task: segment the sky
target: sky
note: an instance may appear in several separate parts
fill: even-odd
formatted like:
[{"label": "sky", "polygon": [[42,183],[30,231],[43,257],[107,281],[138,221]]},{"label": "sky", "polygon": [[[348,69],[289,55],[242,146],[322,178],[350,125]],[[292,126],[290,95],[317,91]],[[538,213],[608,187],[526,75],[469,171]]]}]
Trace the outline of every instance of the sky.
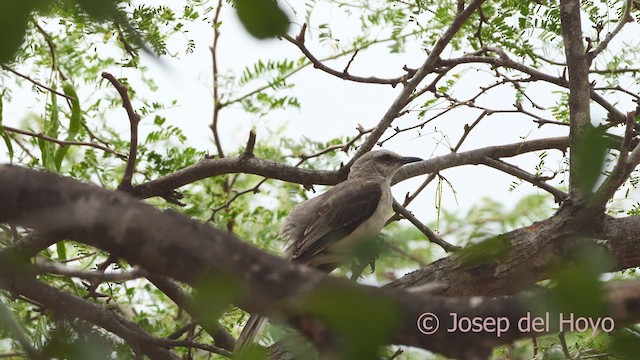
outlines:
[{"label": "sky", "polygon": [[[263,117],[249,115],[237,108],[226,108],[221,112],[220,129],[222,146],[229,152],[244,145],[250,129],[256,129],[258,141],[268,141],[277,129],[284,128],[284,135],[293,138],[306,137],[323,142],[339,135],[355,135],[358,124],[367,129],[376,125],[401,89],[385,85],[363,84],[345,81],[309,67],[290,79],[295,85],[293,91],[302,105],[300,110],[275,111]],[[189,26],[187,37],[194,38],[196,45],[194,53],[177,59],[168,57],[156,58],[143,52],[141,62],[150,68],[148,75],[157,83],[159,91],[147,94],[147,98],[168,103],[175,98],[179,105],[161,112],[169,121],[184,130],[190,146],[216,153],[209,127],[212,116],[212,83],[210,46],[213,36],[211,26],[203,21]],[[482,166],[465,166],[442,172],[455,188],[455,193],[445,188],[442,207],[451,211],[466,211],[485,196],[511,206],[527,194],[543,192],[526,183],[509,192],[513,177]],[[246,33],[230,5],[223,1],[221,34],[219,45],[219,67],[222,74],[239,73],[260,59],[298,59],[302,55],[295,46],[283,40],[256,40]],[[449,153],[447,143],[456,143],[465,124],[473,123],[480,111],[462,110],[428,125],[419,132],[408,132],[386,143],[385,147],[404,155],[428,158]],[[568,128],[548,125],[539,128],[530,120],[516,115],[495,115],[486,119],[472,132],[461,151],[465,151],[492,145],[516,143],[523,140],[568,135]],[[402,66],[418,67],[427,56],[418,43],[407,45],[405,54],[391,54],[385,44],[358,54],[350,68],[351,73],[364,76],[392,77],[403,74]],[[311,26],[329,22],[335,35],[346,40],[358,35],[359,25],[340,8],[319,3],[311,15]],[[5,124],[16,125],[30,111],[41,111],[28,94],[31,89],[28,85],[5,109]],[[461,99],[473,95],[479,84],[492,80],[491,73],[486,69],[466,71],[453,95]],[[409,207],[424,223],[436,219],[433,184]],[[307,46],[319,58],[337,53],[337,43],[319,43],[316,31],[307,34]],[[500,90],[484,95],[483,100],[494,108],[509,107],[513,101],[513,93]],[[532,85],[528,91],[537,97],[542,105],[551,105],[555,95],[550,91],[558,89],[548,85]],[[394,187],[395,198],[402,200],[405,194],[423,181],[423,177],[408,180]],[[534,154],[506,160],[532,172],[539,159]],[[107,120],[127,131],[128,125],[123,111],[115,113]],[[304,13],[294,14],[287,8],[293,21],[289,34],[298,34]],[[395,120],[394,124],[403,127],[417,122],[414,113]],[[561,160],[560,152],[552,150],[547,160],[548,167],[554,169]],[[169,47],[183,48],[186,36],[177,34],[169,42]],[[338,69],[343,69],[348,58],[326,63]],[[109,68],[117,76],[127,76],[131,69]],[[596,105],[593,118],[604,117],[604,112]],[[613,42],[612,46],[624,46],[624,38]],[[141,132],[150,129],[143,118]],[[451,50],[447,49],[442,57],[450,56]],[[0,161],[6,162],[6,157],[0,156]]]}]

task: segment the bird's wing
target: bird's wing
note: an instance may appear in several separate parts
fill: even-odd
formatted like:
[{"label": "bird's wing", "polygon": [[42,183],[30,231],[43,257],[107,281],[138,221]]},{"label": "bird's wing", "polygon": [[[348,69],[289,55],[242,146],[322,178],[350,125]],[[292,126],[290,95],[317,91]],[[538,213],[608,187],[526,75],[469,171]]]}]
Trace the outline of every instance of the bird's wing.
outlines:
[{"label": "bird's wing", "polygon": [[303,263],[326,250],[332,245],[345,237],[355,230],[358,226],[373,215],[379,204],[382,193],[381,185],[377,182],[370,182],[358,183],[356,188],[347,181],[340,184],[333,188],[319,208],[318,212],[305,229],[303,236],[295,241],[291,246],[292,260]]}]

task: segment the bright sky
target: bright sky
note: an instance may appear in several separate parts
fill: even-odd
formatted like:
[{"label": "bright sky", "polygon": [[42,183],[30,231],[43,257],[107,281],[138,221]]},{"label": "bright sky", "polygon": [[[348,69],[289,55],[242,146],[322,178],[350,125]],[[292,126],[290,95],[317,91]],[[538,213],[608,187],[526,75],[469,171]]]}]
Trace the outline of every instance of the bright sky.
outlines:
[{"label": "bright sky", "polygon": [[[360,84],[344,81],[309,67],[290,79],[295,85],[293,92],[303,106],[300,111],[275,111],[262,118],[248,115],[239,109],[226,108],[221,112],[220,131],[224,148],[229,152],[244,144],[251,128],[257,129],[258,141],[266,141],[271,131],[286,125],[285,135],[296,138],[303,136],[318,140],[327,140],[340,135],[355,135],[358,123],[367,128],[376,125],[401,89],[383,85]],[[151,68],[147,76],[155,79],[159,88],[157,93],[148,94],[147,98],[168,103],[174,99],[178,99],[178,107],[161,112],[170,121],[183,129],[189,140],[189,145],[215,153],[209,126],[212,117],[211,56],[209,49],[213,37],[211,27],[205,23],[195,23],[187,36],[195,38],[195,53],[178,59],[165,57],[160,62],[145,54],[142,62]],[[283,40],[256,41],[246,33],[228,4],[223,1],[221,36],[219,44],[219,66],[221,73],[241,73],[242,69],[261,59],[297,59],[302,55],[295,46]],[[511,193],[508,189],[513,177],[485,167],[467,166],[442,172],[455,187],[457,203],[450,191],[446,190],[443,205],[448,210],[468,209],[484,196],[506,204],[513,204],[523,196],[539,190],[525,183]],[[462,133],[463,126],[474,121],[480,111],[456,111],[454,116],[445,117],[426,126],[420,133],[408,132],[386,143],[385,147],[402,154],[427,158],[448,153],[447,142],[455,144]],[[496,115],[486,119],[474,130],[461,150],[468,150],[491,145],[514,143],[526,139],[568,135],[568,128],[549,125],[540,128],[527,118],[511,115]],[[351,66],[350,72],[357,75],[387,77],[401,75],[403,66],[416,67],[427,57],[419,44],[408,44],[406,53],[400,55],[390,54],[385,45],[361,52]],[[345,16],[341,10],[319,4],[311,18],[312,24],[331,23],[334,35],[347,39],[357,34],[359,23]],[[5,124],[16,126],[25,115],[25,109],[41,114],[43,104],[34,103],[29,94],[32,87],[26,86],[5,109]],[[491,73],[484,71],[469,70],[453,95],[463,99],[475,93],[480,83],[490,81]],[[432,185],[411,207],[420,220],[427,222],[435,219],[433,189]],[[494,108],[507,108],[513,103],[513,94],[505,91],[495,91],[484,96],[484,102]],[[335,46],[319,43],[314,35],[307,34],[307,45],[318,58],[336,53]],[[531,94],[542,95],[541,105],[552,105],[551,91],[558,90],[550,85],[535,85],[529,88]],[[538,161],[536,156],[529,155],[506,160],[532,172]],[[395,187],[396,198],[402,200],[405,194],[421,182],[422,178],[409,180]],[[123,133],[128,127],[123,109],[118,109],[109,120],[122,125]],[[417,122],[413,113],[396,120],[393,124],[403,127]],[[560,158],[556,150],[547,159],[548,167],[555,169]],[[185,36],[176,36],[169,45],[180,49],[184,48]],[[114,75],[128,77],[132,69],[110,68]],[[348,58],[327,64],[342,70]],[[289,32],[296,35],[302,20],[295,20]],[[594,106],[594,118],[605,116],[600,108]],[[5,155],[0,154],[0,161],[7,162]],[[611,46],[623,46],[619,41]]]}]

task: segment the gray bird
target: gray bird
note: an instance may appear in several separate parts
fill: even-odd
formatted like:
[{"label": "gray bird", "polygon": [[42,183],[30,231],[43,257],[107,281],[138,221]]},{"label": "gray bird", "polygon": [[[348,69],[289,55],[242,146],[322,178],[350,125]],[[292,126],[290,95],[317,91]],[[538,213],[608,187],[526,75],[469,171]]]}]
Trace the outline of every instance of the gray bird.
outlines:
[{"label": "gray bird", "polygon": [[[366,153],[354,162],[347,179],[324,193],[294,207],[283,223],[280,234],[283,239],[289,242],[285,255],[288,260],[319,269],[328,273],[353,258],[355,250],[365,241],[374,239],[382,229],[392,209],[393,199],[390,186],[392,177],[403,165],[422,160],[416,157],[403,157],[389,150],[379,150]],[[238,340],[235,349],[236,354],[240,352],[257,338],[266,324],[266,318],[254,313],[249,319]]]}]

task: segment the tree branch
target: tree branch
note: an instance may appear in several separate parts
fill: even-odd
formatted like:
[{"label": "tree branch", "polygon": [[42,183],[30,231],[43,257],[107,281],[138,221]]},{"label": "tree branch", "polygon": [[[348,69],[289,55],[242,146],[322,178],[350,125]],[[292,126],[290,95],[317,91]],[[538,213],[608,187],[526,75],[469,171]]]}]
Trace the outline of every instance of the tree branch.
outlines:
[{"label": "tree branch", "polygon": [[584,177],[580,170],[586,167],[585,162],[592,159],[585,159],[582,155],[584,146],[591,146],[591,144],[585,144],[584,140],[586,133],[591,125],[591,121],[589,104],[591,96],[591,86],[589,80],[589,59],[585,51],[582,32],[579,0],[560,0],[560,14],[562,33],[567,63],[568,74],[570,131],[570,164],[569,193],[572,200],[577,203],[583,203],[590,195],[589,185],[584,183]]},{"label": "tree branch", "polygon": [[30,82],[39,88],[44,89],[57,95],[65,98],[69,100],[73,100],[73,98],[48,86],[47,86],[28,76],[23,74],[4,64],[0,64],[0,68],[6,71],[8,71]]},{"label": "tree branch", "polygon": [[428,74],[432,72],[440,60],[440,55],[456,33],[463,25],[475,10],[479,7],[483,0],[472,0],[465,9],[457,14],[449,26],[444,32],[442,36],[437,40],[424,63],[418,69],[414,75],[407,83],[388,109],[373,131],[359,148],[355,156],[344,166],[348,169],[355,160],[373,148],[380,138],[406,105],[412,94],[419,84]]},{"label": "tree branch", "polygon": [[146,355],[154,359],[165,359],[178,360],[177,356],[170,351],[154,344],[155,339],[140,328],[135,324],[118,313],[111,310],[106,307],[76,297],[35,280],[18,276],[0,275],[0,286],[17,295],[21,295],[38,302],[47,308],[53,310],[59,315],[73,319],[78,318],[101,327],[118,336],[133,346],[137,347]]},{"label": "tree branch", "polygon": [[314,56],[305,45],[305,33],[308,25],[304,23],[301,28],[300,33],[294,38],[286,34],[281,37],[298,47],[301,51],[313,65],[317,69],[339,78],[346,80],[363,83],[378,84],[388,84],[395,88],[398,83],[402,83],[405,84],[413,75],[412,71],[408,73],[395,78],[380,78],[372,76],[368,77],[355,76],[348,73],[348,69],[358,50],[354,52],[353,56],[343,71],[338,71],[327,66]]},{"label": "tree branch", "polygon": [[127,87],[124,85],[111,74],[103,71],[102,77],[108,80],[117,90],[121,97],[130,122],[130,148],[126,168],[121,182],[118,188],[122,190],[127,191],[132,188],[132,179],[135,169],[137,157],[138,139],[138,126],[140,121],[140,117],[134,110],[129,96]]},{"label": "tree branch", "polygon": [[127,156],[116,151],[108,147],[99,144],[87,142],[75,141],[69,141],[61,140],[45,135],[42,133],[37,133],[6,126],[2,126],[6,131],[28,136],[42,139],[51,142],[55,143],[62,146],[85,146],[95,148],[114,155],[121,159],[126,160]]},{"label": "tree branch", "polygon": [[[55,175],[11,166],[0,166],[0,197],[4,200],[0,207],[0,222],[25,226],[99,247],[153,272],[164,274],[196,286],[206,279],[239,286],[234,293],[243,295],[230,299],[248,310],[286,321],[304,333],[311,334],[317,346],[332,344],[333,334],[320,320],[326,316],[306,306],[319,297],[342,304],[341,296],[328,298],[324,294],[346,294],[358,298],[389,303],[398,317],[389,342],[419,347],[454,357],[464,357],[488,354],[493,347],[531,334],[520,332],[515,326],[498,338],[492,333],[452,333],[444,331],[427,336],[416,329],[416,321],[422,317],[426,309],[442,319],[441,325],[448,329],[452,326],[450,312],[462,316],[504,316],[513,323],[533,309],[531,295],[495,298],[445,298],[423,293],[418,289],[408,292],[391,288],[381,289],[354,284],[346,280],[326,276],[320,272],[265,253],[223,232],[193,221],[177,213],[159,211],[121,192],[112,192]],[[561,258],[568,250],[570,236],[587,230],[589,236],[608,240],[612,253],[620,255],[618,265],[640,264],[640,247],[636,246],[640,225],[638,216],[621,219],[608,219],[601,233],[593,233],[576,223],[566,222],[573,214],[567,210],[543,222],[504,235],[514,243],[512,250],[515,261],[529,264],[529,268],[510,263],[497,262],[459,268],[441,280],[453,279],[457,285],[474,280],[469,288],[459,287],[457,291],[471,293],[481,285],[487,285],[485,292],[497,291],[496,283],[504,284],[507,273],[520,275],[509,282],[511,290],[524,286],[547,269],[541,259]],[[0,270],[5,275],[1,285],[13,292],[46,304],[62,314],[87,320],[117,334],[129,342],[143,346],[146,352],[163,352],[148,356],[155,358],[171,358],[171,354],[156,346],[173,346],[165,341],[151,338],[121,316],[32,280],[11,275],[12,270],[3,265]],[[640,300],[640,285],[637,281],[611,285],[608,289],[609,312],[618,324],[640,319],[640,308],[634,305]],[[477,274],[493,274],[479,281]],[[461,257],[457,254],[441,261]],[[442,269],[435,269],[441,277]],[[453,290],[447,282],[447,291]]]},{"label": "tree branch", "polygon": [[604,51],[610,42],[622,29],[626,24],[634,20],[630,13],[633,6],[633,0],[626,0],[624,10],[614,30],[607,34],[603,40],[598,44],[598,46],[587,54],[589,63],[603,51]]},{"label": "tree branch", "polygon": [[548,184],[540,178],[521,169],[515,166],[502,161],[486,157],[484,163],[486,165],[526,181],[548,192],[554,196],[554,201],[557,203],[561,203],[568,198],[568,194]]}]

